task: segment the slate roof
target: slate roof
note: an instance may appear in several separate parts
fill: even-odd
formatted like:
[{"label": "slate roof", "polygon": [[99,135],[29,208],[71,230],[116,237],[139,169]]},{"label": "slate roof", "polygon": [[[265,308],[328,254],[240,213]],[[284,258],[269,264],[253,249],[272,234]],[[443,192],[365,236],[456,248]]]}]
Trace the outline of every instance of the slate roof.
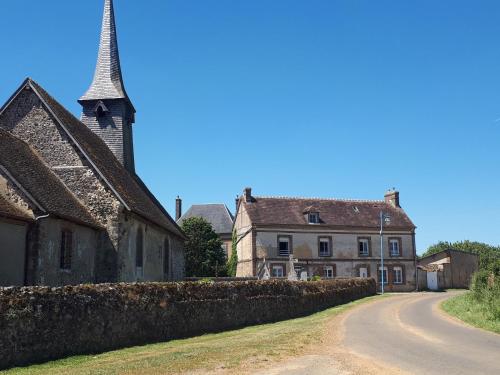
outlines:
[{"label": "slate roof", "polygon": [[228,209],[224,204],[205,204],[201,205],[195,205],[191,206],[187,212],[178,220],[179,225],[185,220],[192,217],[201,217],[208,221],[212,226],[214,230],[217,234],[225,234],[232,233],[234,218]]},{"label": "slate roof", "polygon": [[67,188],[42,160],[38,155],[28,144],[5,131],[0,129],[0,164],[31,197],[28,196],[27,199],[34,199],[31,203],[36,205],[45,213],[51,214],[57,217],[96,228],[100,227],[98,223],[94,220],[89,212]]},{"label": "slate roof", "polygon": [[167,212],[135,174],[131,175],[118,160],[102,139],[82,123],[59,103],[34,81],[28,78],[22,86],[29,85],[37,94],[60,123],[63,128],[86,156],[108,186],[129,210],[184,239],[184,234]]},{"label": "slate roof", "polygon": [[103,17],[98,58],[93,81],[89,89],[80,99],[80,101],[106,99],[123,99],[128,97],[124,87],[121,70],[114,12],[113,0],[105,0],[104,12]]},{"label": "slate roof", "polygon": [[8,200],[1,195],[0,196],[0,216],[27,221],[32,221],[33,217],[28,214],[9,202]]},{"label": "slate roof", "polygon": [[309,225],[305,213],[311,206],[320,213],[320,225],[339,227],[379,228],[380,224],[380,210],[390,215],[391,219],[390,224],[384,224],[385,228],[415,229],[414,225],[402,208],[397,208],[383,201],[365,201],[330,199],[296,198],[275,197],[252,197],[253,202],[249,203],[242,201],[253,224],[272,225]]}]

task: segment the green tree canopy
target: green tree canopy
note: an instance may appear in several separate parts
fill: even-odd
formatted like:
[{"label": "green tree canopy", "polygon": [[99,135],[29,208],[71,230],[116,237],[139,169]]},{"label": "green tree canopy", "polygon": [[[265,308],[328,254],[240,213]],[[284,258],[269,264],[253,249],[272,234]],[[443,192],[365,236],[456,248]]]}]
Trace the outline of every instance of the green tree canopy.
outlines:
[{"label": "green tree canopy", "polygon": [[496,274],[500,274],[500,246],[495,247],[484,243],[466,240],[452,243],[448,242],[440,242],[429,247],[427,251],[422,255],[423,257],[437,253],[444,250],[450,249],[459,250],[479,255],[479,269],[491,271]]},{"label": "green tree canopy", "polygon": [[225,275],[225,268],[226,258],[225,253],[222,247],[223,243],[213,229],[210,223],[203,218],[193,217],[183,221],[182,228],[188,239],[185,243],[186,276],[191,277],[206,277],[221,276]]}]

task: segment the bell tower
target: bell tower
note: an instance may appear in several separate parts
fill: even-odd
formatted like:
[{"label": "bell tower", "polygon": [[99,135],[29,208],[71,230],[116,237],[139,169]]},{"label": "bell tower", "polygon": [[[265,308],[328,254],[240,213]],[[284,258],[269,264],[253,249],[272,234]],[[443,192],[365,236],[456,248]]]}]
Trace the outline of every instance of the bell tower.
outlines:
[{"label": "bell tower", "polygon": [[93,81],[89,89],[78,101],[83,107],[81,121],[100,137],[129,172],[135,173],[132,125],[135,121],[135,109],[128,96],[124,87],[120,63],[113,4],[113,0],[105,0],[103,18],[98,57]]}]

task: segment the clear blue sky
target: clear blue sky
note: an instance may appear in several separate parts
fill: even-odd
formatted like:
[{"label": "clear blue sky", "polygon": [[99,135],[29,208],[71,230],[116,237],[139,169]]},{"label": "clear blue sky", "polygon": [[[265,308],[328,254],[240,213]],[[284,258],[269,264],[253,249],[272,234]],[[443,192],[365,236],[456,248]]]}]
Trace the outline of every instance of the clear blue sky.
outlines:
[{"label": "clear blue sky", "polygon": [[[158,0],[136,1],[115,0],[122,65],[127,90],[138,111],[135,127],[136,169],[171,213],[177,193],[183,197],[186,210],[193,203],[224,202],[233,210],[235,197],[246,186],[252,186],[256,195],[277,195],[381,199],[386,188],[395,187],[401,191],[401,203],[417,226],[417,247],[419,252],[438,240],[472,239],[500,245],[500,1],[446,1],[220,0]],[[0,63],[0,101],[5,101],[26,76],[30,75],[76,115],[81,112],[76,100],[90,85],[96,60],[103,0],[0,1],[2,48]]]}]

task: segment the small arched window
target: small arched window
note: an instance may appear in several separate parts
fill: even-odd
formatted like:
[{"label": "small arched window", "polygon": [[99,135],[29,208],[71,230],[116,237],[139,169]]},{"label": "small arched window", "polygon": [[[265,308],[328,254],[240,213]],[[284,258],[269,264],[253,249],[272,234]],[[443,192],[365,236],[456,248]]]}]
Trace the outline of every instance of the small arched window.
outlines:
[{"label": "small arched window", "polygon": [[170,269],[170,242],[169,238],[165,238],[164,242],[163,251],[163,272],[165,277],[168,278]]},{"label": "small arched window", "polygon": [[143,233],[142,228],[138,228],[136,238],[136,268],[142,268],[143,266]]},{"label": "small arched window", "polygon": [[94,112],[98,118],[101,118],[105,116],[109,111],[108,109],[102,101],[99,101],[95,107],[94,110]]}]

